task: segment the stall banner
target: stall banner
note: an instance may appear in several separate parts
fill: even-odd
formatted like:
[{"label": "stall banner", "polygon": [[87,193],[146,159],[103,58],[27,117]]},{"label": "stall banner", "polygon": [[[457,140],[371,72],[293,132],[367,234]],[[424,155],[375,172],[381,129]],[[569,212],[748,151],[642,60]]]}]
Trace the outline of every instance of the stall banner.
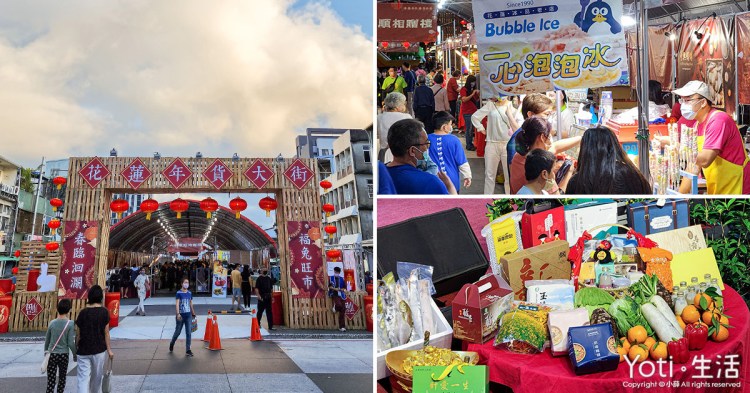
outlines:
[{"label": "stall banner", "polygon": [[[679,36],[681,27],[671,23],[657,26],[649,26],[648,42],[649,52],[649,79],[658,81],[662,85],[662,89],[666,91],[674,90],[672,79],[673,60],[672,51],[677,51],[677,41],[669,38],[668,34],[672,33]],[[637,58],[637,36],[635,30],[626,32],[627,46],[629,61],[630,86],[634,90],[637,85],[637,71],[638,67]]]},{"label": "stall banner", "polygon": [[322,256],[322,240],[313,241],[309,235],[309,230],[320,226],[319,221],[288,221],[287,227],[289,250],[289,270],[295,298],[314,298],[323,297],[327,290],[327,278]]},{"label": "stall banner", "polygon": [[437,12],[435,4],[415,4],[377,3],[377,40],[381,42],[396,42],[400,43],[404,41],[414,44],[418,42],[433,42],[437,40]]},{"label": "stall banner", "polygon": [[413,382],[413,392],[442,393],[457,393],[462,392],[485,393],[490,392],[489,387],[489,370],[487,366],[473,366],[463,366],[461,372],[454,366],[420,366],[414,367]]},{"label": "stall banner", "polygon": [[196,254],[202,251],[204,247],[202,239],[198,238],[180,238],[176,241],[174,241],[168,245],[168,252],[171,253],[192,254]]},{"label": "stall banner", "polygon": [[488,98],[499,94],[516,95],[564,89],[589,88],[616,85],[627,81],[626,45],[622,27],[619,22],[623,13],[622,0],[603,0],[572,2],[545,0],[530,2],[501,2],[494,0],[473,0],[473,8],[479,56],[481,97]]},{"label": "stall banner", "polygon": [[62,264],[60,268],[59,291],[59,298],[80,299],[86,297],[89,288],[94,285],[95,276],[94,271],[96,259],[98,227],[97,221],[64,221]]},{"label": "stall banner", "polygon": [[356,284],[359,280],[359,273],[357,263],[357,258],[354,250],[350,249],[342,251],[343,257],[343,275],[347,284],[348,290],[353,291],[357,291],[357,286]]},{"label": "stall banner", "polygon": [[[686,21],[682,29],[678,56],[677,87],[681,87],[691,80],[697,80],[705,82],[708,86],[712,96],[711,100],[714,107],[721,109],[731,116],[735,116],[736,109],[735,100],[736,91],[735,87],[734,52],[734,42],[729,28],[722,18],[709,18],[702,27],[703,19],[698,20]],[[699,30],[703,35],[702,39],[698,40],[695,34]]]},{"label": "stall banner", "polygon": [[738,99],[740,104],[750,104],[750,13],[743,13],[735,16],[737,57],[737,79]]},{"label": "stall banner", "polygon": [[222,266],[221,262],[217,261],[214,265],[213,269],[212,280],[213,285],[212,298],[226,298],[227,294],[227,269]]}]

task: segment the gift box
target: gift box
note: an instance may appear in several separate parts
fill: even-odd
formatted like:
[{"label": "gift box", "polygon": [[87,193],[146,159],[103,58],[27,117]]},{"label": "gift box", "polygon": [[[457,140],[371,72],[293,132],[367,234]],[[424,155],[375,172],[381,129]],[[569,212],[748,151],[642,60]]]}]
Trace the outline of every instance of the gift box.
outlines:
[{"label": "gift box", "polygon": [[524,213],[521,211],[517,211],[502,216],[494,220],[482,229],[482,236],[485,237],[493,273],[500,275],[502,268],[499,261],[503,256],[516,252],[523,249],[520,222]]},{"label": "gift box", "polygon": [[571,327],[579,327],[589,324],[589,316],[587,308],[579,308],[569,311],[554,311],[549,313],[548,317],[548,321],[552,345],[551,349],[553,356],[563,356],[568,354],[569,343],[568,338],[568,332]]},{"label": "gift box", "polygon": [[502,268],[502,276],[512,289],[516,300],[526,300],[526,294],[525,281],[532,280],[564,279],[569,280],[571,276],[571,265],[567,258],[569,247],[567,241],[559,240],[523,250],[504,256],[500,261]]},{"label": "gift box", "polygon": [[[615,224],[618,222],[617,215],[617,203],[609,199],[603,199],[601,200],[574,204],[565,206],[564,218],[565,224],[566,237],[572,247],[581,236],[583,232],[604,224]],[[616,227],[609,227],[591,234],[596,239],[602,238],[606,234],[613,234],[617,232]]]},{"label": "gift box", "polygon": [[707,248],[707,246],[703,230],[699,224],[693,226],[651,234],[646,237],[656,242],[662,248],[676,254],[695,251]]},{"label": "gift box", "polygon": [[565,218],[564,209],[558,201],[554,200],[547,200],[544,202],[536,204],[531,199],[526,205],[524,213],[522,217],[521,223],[522,243],[524,248],[528,248],[547,243],[556,240],[566,240],[565,225]]},{"label": "gift box", "polygon": [[452,303],[452,313],[454,337],[468,342],[481,344],[493,338],[492,336],[498,329],[498,317],[512,304],[513,296],[511,289],[502,287],[500,283],[500,277],[493,275],[487,275],[475,283],[471,284],[465,284],[455,297]]},{"label": "gift box", "polygon": [[617,351],[617,344],[613,333],[611,324],[607,323],[588,326],[576,327],[569,328],[568,333],[569,348],[568,352],[576,375],[579,375],[616,370],[619,364],[619,355]]},{"label": "gift box", "polygon": [[487,366],[468,365],[462,367],[462,373],[456,367],[452,367],[447,376],[441,378],[448,367],[440,366],[419,366],[414,368],[413,392],[428,393],[462,393],[466,392],[483,393],[489,393],[489,370]]},{"label": "gift box", "polygon": [[671,199],[666,201],[662,200],[658,201],[633,203],[628,206],[628,222],[629,226],[639,233],[646,235],[673,230],[689,226],[689,208],[687,199]]}]

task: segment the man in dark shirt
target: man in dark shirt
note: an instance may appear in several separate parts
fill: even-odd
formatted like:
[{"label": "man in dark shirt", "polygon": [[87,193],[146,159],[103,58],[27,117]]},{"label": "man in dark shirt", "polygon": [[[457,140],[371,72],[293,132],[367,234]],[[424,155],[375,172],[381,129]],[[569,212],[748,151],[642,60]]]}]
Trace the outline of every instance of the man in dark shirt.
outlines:
[{"label": "man in dark shirt", "polygon": [[411,69],[411,64],[405,61],[402,65],[402,74],[407,86],[404,90],[404,94],[406,95],[407,99],[407,112],[414,118],[413,101],[414,97],[414,93],[416,86],[416,74]]},{"label": "man in dark shirt", "polygon": [[273,285],[276,281],[269,276],[267,270],[263,270],[261,276],[257,279],[255,288],[258,299],[258,321],[261,322],[264,310],[266,312],[267,322],[269,330],[275,330],[273,327],[272,304],[272,299]]}]

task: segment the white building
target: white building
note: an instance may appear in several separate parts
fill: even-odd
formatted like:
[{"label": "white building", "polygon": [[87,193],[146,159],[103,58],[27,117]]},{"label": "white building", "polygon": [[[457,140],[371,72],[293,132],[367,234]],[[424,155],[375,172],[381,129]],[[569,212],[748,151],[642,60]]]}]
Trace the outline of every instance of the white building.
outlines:
[{"label": "white building", "polygon": [[129,207],[127,211],[123,213],[121,218],[119,220],[116,213],[111,213],[111,224],[113,225],[130,215],[139,210],[142,201],[148,199],[148,196],[144,194],[114,194],[112,200],[119,199],[124,199],[128,201]]},{"label": "white building", "polygon": [[15,218],[17,207],[19,190],[20,172],[21,167],[0,156],[0,255],[6,255],[10,253],[12,240],[15,227]]}]

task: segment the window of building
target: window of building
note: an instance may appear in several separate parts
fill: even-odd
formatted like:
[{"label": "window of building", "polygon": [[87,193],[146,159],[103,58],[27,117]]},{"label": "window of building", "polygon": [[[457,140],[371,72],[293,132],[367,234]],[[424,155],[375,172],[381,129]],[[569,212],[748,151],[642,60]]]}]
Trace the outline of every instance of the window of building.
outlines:
[{"label": "window of building", "polygon": [[373,194],[374,192],[373,188],[374,188],[372,179],[367,179],[367,186],[368,196],[371,200],[373,198]]},{"label": "window of building", "polygon": [[365,163],[371,163],[370,147],[369,145],[365,145],[364,147],[363,145],[363,151],[364,159]]}]

